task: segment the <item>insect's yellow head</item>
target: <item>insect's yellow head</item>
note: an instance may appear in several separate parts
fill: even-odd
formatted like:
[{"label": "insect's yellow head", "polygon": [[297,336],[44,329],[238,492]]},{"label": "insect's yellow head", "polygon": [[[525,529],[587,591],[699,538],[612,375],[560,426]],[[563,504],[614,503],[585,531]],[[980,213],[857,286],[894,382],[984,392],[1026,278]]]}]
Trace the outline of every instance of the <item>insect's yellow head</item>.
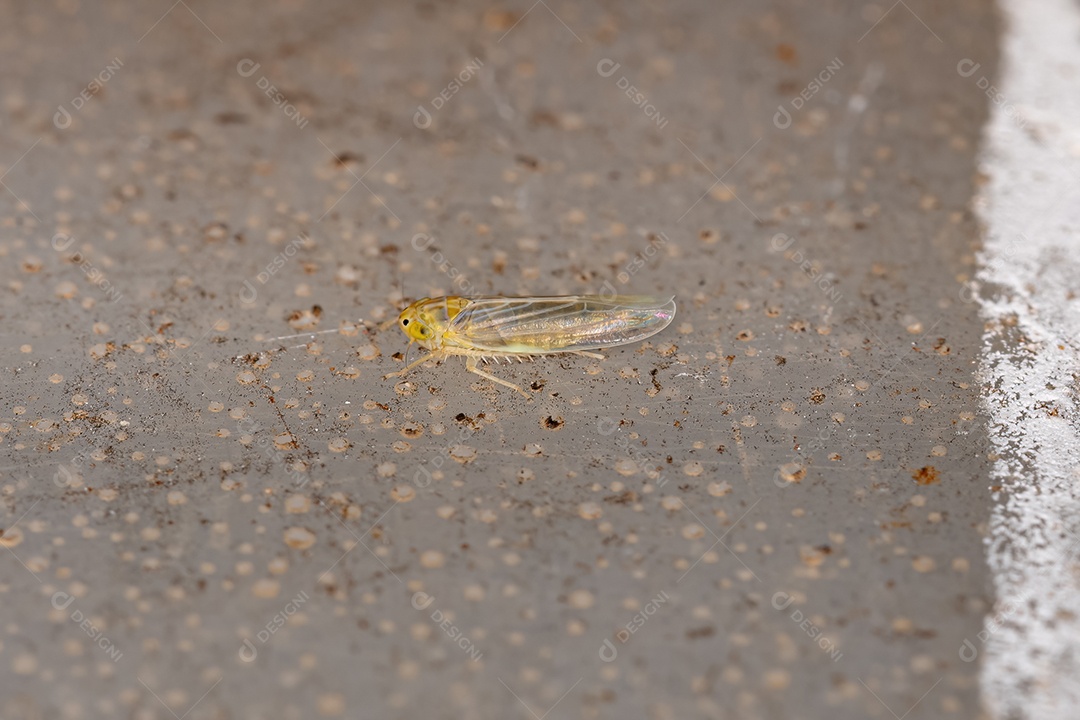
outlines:
[{"label": "insect's yellow head", "polygon": [[411,341],[416,341],[426,347],[435,339],[434,319],[431,314],[423,309],[423,305],[428,299],[424,299],[407,307],[400,313],[398,321],[401,328]]}]

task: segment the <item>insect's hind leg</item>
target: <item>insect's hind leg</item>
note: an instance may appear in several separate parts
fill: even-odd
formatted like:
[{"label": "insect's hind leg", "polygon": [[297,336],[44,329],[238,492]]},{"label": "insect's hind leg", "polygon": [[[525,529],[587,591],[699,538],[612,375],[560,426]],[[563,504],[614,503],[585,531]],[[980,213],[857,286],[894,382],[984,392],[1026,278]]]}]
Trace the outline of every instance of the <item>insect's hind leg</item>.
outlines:
[{"label": "insect's hind leg", "polygon": [[382,379],[388,379],[392,377],[402,377],[411,370],[421,364],[430,360],[436,360],[441,359],[444,355],[444,353],[440,351],[435,351],[414,361],[401,370],[384,375]]},{"label": "insect's hind leg", "polygon": [[477,357],[469,355],[466,360],[466,370],[498,384],[514,390],[528,399],[533,398],[519,386],[499,378],[479,368]]},{"label": "insect's hind leg", "polygon": [[575,351],[573,353],[581,356],[599,360],[605,359],[605,356],[599,353],[587,351]]}]

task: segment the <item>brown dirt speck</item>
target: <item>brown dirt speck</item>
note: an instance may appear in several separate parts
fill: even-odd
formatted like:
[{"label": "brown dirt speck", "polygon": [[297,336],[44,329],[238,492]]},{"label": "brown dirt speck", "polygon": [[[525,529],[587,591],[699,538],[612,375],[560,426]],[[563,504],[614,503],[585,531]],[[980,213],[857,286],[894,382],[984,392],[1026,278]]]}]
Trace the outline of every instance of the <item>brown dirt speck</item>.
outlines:
[{"label": "brown dirt speck", "polygon": [[940,483],[940,478],[939,473],[935,467],[931,466],[925,466],[912,473],[912,477],[918,485],[930,485]]}]

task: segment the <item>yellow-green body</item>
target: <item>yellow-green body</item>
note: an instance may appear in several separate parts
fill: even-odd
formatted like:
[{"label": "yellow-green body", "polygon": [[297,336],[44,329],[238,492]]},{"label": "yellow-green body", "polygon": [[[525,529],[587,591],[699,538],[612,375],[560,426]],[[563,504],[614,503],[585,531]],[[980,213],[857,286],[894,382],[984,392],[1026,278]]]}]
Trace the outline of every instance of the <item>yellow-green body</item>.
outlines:
[{"label": "yellow-green body", "polygon": [[[519,358],[570,352],[600,357],[591,351],[637,342],[660,332],[672,321],[676,310],[674,300],[648,296],[577,296],[521,297],[486,296],[473,298],[449,296],[417,300],[400,313],[398,323],[407,336],[431,352],[432,356],[463,355],[467,357],[467,369],[528,396],[521,388],[480,370],[477,362],[482,359]],[[430,356],[416,361],[395,375],[401,375]]]}]

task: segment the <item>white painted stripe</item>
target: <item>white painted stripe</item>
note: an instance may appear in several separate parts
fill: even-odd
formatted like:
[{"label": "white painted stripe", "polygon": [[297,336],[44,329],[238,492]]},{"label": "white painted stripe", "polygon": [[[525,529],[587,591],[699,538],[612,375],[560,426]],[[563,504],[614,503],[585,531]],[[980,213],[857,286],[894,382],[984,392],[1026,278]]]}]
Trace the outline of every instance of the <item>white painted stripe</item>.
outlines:
[{"label": "white painted stripe", "polygon": [[971,62],[957,69],[988,94],[993,111],[982,142],[981,169],[989,179],[976,204],[987,233],[978,276],[983,315],[987,322],[981,370],[990,437],[996,452],[992,484],[1001,486],[992,514],[987,547],[998,602],[979,635],[961,648],[961,658],[981,660],[981,684],[985,704],[994,717],[1003,719],[1076,720],[1080,717],[1080,369],[1080,12],[1073,0],[1000,0],[1005,22],[1000,80],[996,82]]}]

